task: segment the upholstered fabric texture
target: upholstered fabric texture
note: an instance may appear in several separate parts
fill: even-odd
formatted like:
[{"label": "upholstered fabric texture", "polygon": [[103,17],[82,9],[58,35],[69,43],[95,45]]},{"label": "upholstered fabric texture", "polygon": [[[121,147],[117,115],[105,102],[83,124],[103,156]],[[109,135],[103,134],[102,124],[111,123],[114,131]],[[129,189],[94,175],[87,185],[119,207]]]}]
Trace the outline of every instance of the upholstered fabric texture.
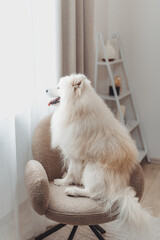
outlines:
[{"label": "upholstered fabric texture", "polygon": [[29,197],[30,200],[33,207],[38,214],[43,215],[44,215],[48,207],[49,203],[49,183],[47,175],[45,170],[40,162],[34,160],[30,160],[27,164],[25,170],[25,184],[26,184]]},{"label": "upholstered fabric texture", "polygon": [[51,115],[42,120],[38,125],[34,132],[34,134],[32,140],[32,150],[34,159],[40,162],[43,166],[47,174],[49,182],[56,178],[60,178],[61,177],[63,173],[62,168],[62,163],[60,153],[58,150],[53,150],[52,151],[51,146],[50,125]]},{"label": "upholstered fabric texture", "polygon": [[52,181],[51,183],[50,181],[50,199],[48,208],[45,214],[47,218],[58,222],[65,223],[73,225],[93,225],[107,222],[111,221],[116,218],[112,216],[111,216],[109,212],[104,212],[103,208],[100,205],[100,204],[93,200],[89,198],[83,197],[71,197],[66,195],[65,192],[65,188],[67,187],[59,186],[55,186]]},{"label": "upholstered fabric texture", "polygon": [[[33,155],[35,160],[30,160],[27,165],[25,172],[25,179],[26,185],[31,203],[35,211],[39,214],[45,214],[47,218],[51,219],[55,221],[68,224],[83,225],[91,225],[95,224],[104,223],[113,220],[109,213],[105,213],[97,202],[88,198],[81,197],[77,198],[66,196],[64,191],[65,187],[60,187],[53,184],[53,179],[62,177],[63,173],[63,167],[61,156],[59,151],[51,149],[50,144],[51,139],[50,132],[50,124],[51,116],[48,116],[38,124],[33,136],[32,147]],[[144,187],[144,178],[142,169],[140,163],[134,170],[131,175],[130,180],[130,186],[132,186],[136,192],[136,196],[141,199],[143,193]]]}]

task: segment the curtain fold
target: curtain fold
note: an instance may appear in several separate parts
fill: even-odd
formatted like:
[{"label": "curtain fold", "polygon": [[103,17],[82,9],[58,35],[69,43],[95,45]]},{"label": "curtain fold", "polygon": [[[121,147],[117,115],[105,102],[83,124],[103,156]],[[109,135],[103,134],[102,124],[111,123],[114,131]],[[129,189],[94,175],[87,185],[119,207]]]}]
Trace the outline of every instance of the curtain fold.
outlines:
[{"label": "curtain fold", "polygon": [[92,82],[94,75],[94,0],[66,0],[64,1],[62,0],[62,75],[69,75],[72,73],[84,73]]}]

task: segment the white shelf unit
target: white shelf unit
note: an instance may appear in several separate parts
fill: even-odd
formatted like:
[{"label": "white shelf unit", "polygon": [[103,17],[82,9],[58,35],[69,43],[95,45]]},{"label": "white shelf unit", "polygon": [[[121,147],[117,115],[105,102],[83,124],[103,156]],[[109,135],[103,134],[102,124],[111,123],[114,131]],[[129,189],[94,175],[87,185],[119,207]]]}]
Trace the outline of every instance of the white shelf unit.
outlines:
[{"label": "white shelf unit", "polygon": [[[117,59],[113,61],[109,62],[104,42],[101,33],[97,33],[96,46],[95,68],[95,73],[94,86],[96,91],[97,91],[98,79],[98,68],[103,66],[107,68],[107,70],[109,77],[110,85],[112,86],[113,90],[114,96],[110,96],[106,93],[107,94],[97,93],[101,96],[104,101],[114,102],[116,104],[122,124],[124,124],[132,136],[133,134],[134,136],[134,131],[138,130],[139,135],[135,141],[136,141],[139,152],[139,162],[141,162],[145,157],[148,163],[150,163],[150,159],[144,137],[141,124],[139,118],[138,113],[136,107],[134,96],[132,91],[131,86],[129,79],[129,76],[123,51],[122,49],[122,45],[120,39],[119,34],[115,33],[113,34],[112,39],[116,38],[118,43],[120,55],[120,59]],[[128,89],[123,92],[118,96],[117,93],[114,82],[114,73],[112,70],[112,66],[116,65],[117,64],[121,64],[123,67],[125,73]],[[129,117],[128,115],[126,119],[124,119],[121,109],[120,104],[121,106],[120,101],[123,101],[128,98],[129,98],[131,103],[129,107],[132,108],[133,112],[134,112],[135,118]],[[99,56],[100,47],[102,48],[103,56],[105,61],[100,61]],[[139,144],[137,143],[137,139],[141,143]]]}]

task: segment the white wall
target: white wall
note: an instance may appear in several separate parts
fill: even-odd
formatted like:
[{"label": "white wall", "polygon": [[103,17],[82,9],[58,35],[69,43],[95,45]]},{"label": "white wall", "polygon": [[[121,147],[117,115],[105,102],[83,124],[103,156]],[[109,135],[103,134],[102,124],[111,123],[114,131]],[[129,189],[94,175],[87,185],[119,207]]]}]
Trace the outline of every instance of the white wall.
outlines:
[{"label": "white wall", "polygon": [[97,32],[101,32],[106,39],[107,35],[109,16],[108,0],[95,0],[95,33]]},{"label": "white wall", "polygon": [[[103,1],[99,1],[102,5],[98,7],[104,10],[101,13],[97,8],[95,13],[96,23],[96,31],[105,31],[105,37],[110,35],[113,32],[119,32],[121,37],[126,57],[133,88],[138,110],[142,124],[147,145],[148,145],[149,151],[151,158],[156,158],[160,159],[160,83],[160,17],[159,13],[160,5],[160,1],[154,0],[151,1],[147,0],[136,0],[132,1],[124,0],[113,0]],[[107,24],[103,22],[104,18],[107,21]],[[104,17],[103,14],[108,16]]]}]

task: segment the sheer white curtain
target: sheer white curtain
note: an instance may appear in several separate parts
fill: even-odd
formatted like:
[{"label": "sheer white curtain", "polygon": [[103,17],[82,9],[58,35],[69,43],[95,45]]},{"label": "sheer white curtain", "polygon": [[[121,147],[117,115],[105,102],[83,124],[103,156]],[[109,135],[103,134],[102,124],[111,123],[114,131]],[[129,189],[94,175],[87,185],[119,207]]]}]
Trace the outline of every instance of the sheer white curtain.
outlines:
[{"label": "sheer white curtain", "polygon": [[60,25],[60,1],[52,0],[6,0],[0,2],[0,165],[0,236],[5,240],[29,239],[33,236],[45,230],[45,219],[36,215],[30,207],[27,197],[24,181],[24,169],[28,160],[32,158],[31,147],[31,139],[33,131],[38,121],[53,110],[47,106],[48,100],[44,90],[55,85],[60,73],[60,52],[59,52],[61,40],[59,27]]}]

